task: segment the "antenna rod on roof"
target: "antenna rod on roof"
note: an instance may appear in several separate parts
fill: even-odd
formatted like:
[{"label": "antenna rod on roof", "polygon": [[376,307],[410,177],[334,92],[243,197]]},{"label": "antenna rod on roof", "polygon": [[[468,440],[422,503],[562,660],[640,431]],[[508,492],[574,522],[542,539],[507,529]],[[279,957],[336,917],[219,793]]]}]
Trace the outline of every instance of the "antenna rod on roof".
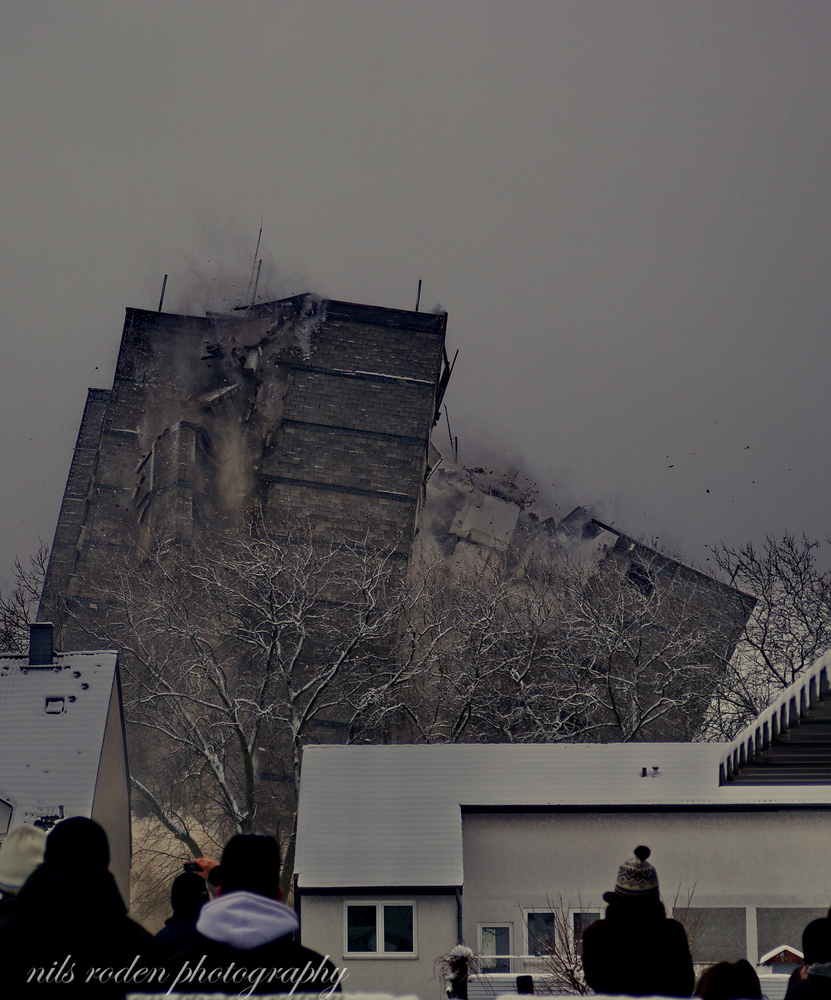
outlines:
[{"label": "antenna rod on roof", "polygon": [[257,266],[256,278],[251,299],[250,306],[253,307],[256,299],[257,290],[260,277],[261,268],[262,264],[262,259],[260,259]]},{"label": "antenna rod on roof", "polygon": [[419,311],[419,307],[421,294],[422,284],[422,279],[419,279],[418,282],[417,296],[415,308],[415,311]]},{"label": "antenna rod on roof", "polygon": [[448,411],[445,404],[445,414],[450,443],[454,458],[454,462],[458,463],[458,437],[453,437],[450,424]]},{"label": "antenna rod on roof", "polygon": [[168,276],[166,273],[164,276],[159,303],[158,310],[156,311],[161,312],[165,294],[165,292]]},{"label": "antenna rod on roof", "polygon": [[[254,288],[254,295],[256,294],[255,275],[258,282],[259,279],[258,262],[258,256],[262,233],[262,215],[261,222],[252,265],[252,271],[251,275],[245,296],[240,305],[233,308],[238,309],[245,309],[251,307],[244,304],[249,301],[249,296]],[[250,305],[253,305],[254,297],[253,294],[250,299]]]}]

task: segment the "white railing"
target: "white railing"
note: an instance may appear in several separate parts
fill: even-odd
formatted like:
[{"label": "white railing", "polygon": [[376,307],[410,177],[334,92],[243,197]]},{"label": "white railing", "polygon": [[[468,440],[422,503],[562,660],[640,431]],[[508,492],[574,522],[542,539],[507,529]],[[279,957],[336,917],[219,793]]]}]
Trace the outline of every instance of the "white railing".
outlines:
[{"label": "white railing", "polygon": [[792,684],[782,692],[775,701],[729,744],[719,764],[719,785],[726,784],[743,766],[777,737],[796,725],[829,689],[828,670],[831,659],[827,653],[819,659]]}]

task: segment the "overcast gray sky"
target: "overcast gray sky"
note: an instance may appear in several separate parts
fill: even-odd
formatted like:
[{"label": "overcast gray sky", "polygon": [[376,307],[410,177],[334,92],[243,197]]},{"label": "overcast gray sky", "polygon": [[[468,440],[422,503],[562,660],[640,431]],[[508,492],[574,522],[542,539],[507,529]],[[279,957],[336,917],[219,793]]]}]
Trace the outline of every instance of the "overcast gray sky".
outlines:
[{"label": "overcast gray sky", "polygon": [[163,275],[169,273],[166,309],[197,311],[246,285],[261,215],[269,295],[311,291],[350,301],[413,309],[419,277],[424,281],[422,307],[448,310],[449,349],[461,352],[447,400],[462,462],[520,466],[550,493],[563,514],[580,502],[626,531],[645,535],[705,566],[707,542],[739,543],[788,530],[826,537],[829,493],[829,271],[831,3],[800,0],[547,0],[334,0],[330,2],[6,0],[0,14],[0,126],[3,382],[1,427],[5,475],[0,585],[7,586],[12,559],[51,539],[87,386],[110,386],[125,306],[156,308]]}]

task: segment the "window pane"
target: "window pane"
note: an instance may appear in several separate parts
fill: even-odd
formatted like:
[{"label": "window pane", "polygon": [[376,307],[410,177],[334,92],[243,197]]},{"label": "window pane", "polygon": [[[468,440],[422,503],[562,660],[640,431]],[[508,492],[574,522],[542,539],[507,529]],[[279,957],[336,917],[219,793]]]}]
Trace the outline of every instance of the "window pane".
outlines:
[{"label": "window pane", "polygon": [[579,954],[582,954],[582,938],[585,929],[595,922],[601,919],[601,913],[598,911],[588,911],[584,912],[573,912],[573,926],[576,949]]},{"label": "window pane", "polygon": [[348,905],[347,910],[347,952],[377,952],[376,938],[376,907],[372,905]]},{"label": "window pane", "polygon": [[[510,942],[510,927],[481,927],[482,944],[481,953],[483,971],[494,972],[510,972]],[[505,957],[490,958],[486,956],[507,956]]]},{"label": "window pane", "polygon": [[413,907],[409,905],[390,905],[384,907],[384,952],[414,952],[413,922]]},{"label": "window pane", "polygon": [[536,956],[553,953],[555,944],[555,914],[550,912],[535,912],[527,914],[528,948],[528,954]]}]

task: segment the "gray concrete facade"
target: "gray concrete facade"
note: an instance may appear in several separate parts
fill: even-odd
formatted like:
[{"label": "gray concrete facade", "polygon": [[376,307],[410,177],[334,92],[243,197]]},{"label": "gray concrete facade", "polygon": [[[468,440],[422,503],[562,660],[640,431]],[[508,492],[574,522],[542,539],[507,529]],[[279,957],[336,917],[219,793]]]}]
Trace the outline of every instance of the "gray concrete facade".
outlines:
[{"label": "gray concrete facade", "polygon": [[429,443],[441,391],[446,316],[298,297],[219,316],[195,317],[128,309],[112,389],[90,389],[61,508],[44,589],[44,609],[61,597],[92,606],[113,555],[190,540],[201,531],[218,531],[256,503],[271,526],[302,514],[323,534],[365,532],[368,543],[408,559],[423,490]]}]

